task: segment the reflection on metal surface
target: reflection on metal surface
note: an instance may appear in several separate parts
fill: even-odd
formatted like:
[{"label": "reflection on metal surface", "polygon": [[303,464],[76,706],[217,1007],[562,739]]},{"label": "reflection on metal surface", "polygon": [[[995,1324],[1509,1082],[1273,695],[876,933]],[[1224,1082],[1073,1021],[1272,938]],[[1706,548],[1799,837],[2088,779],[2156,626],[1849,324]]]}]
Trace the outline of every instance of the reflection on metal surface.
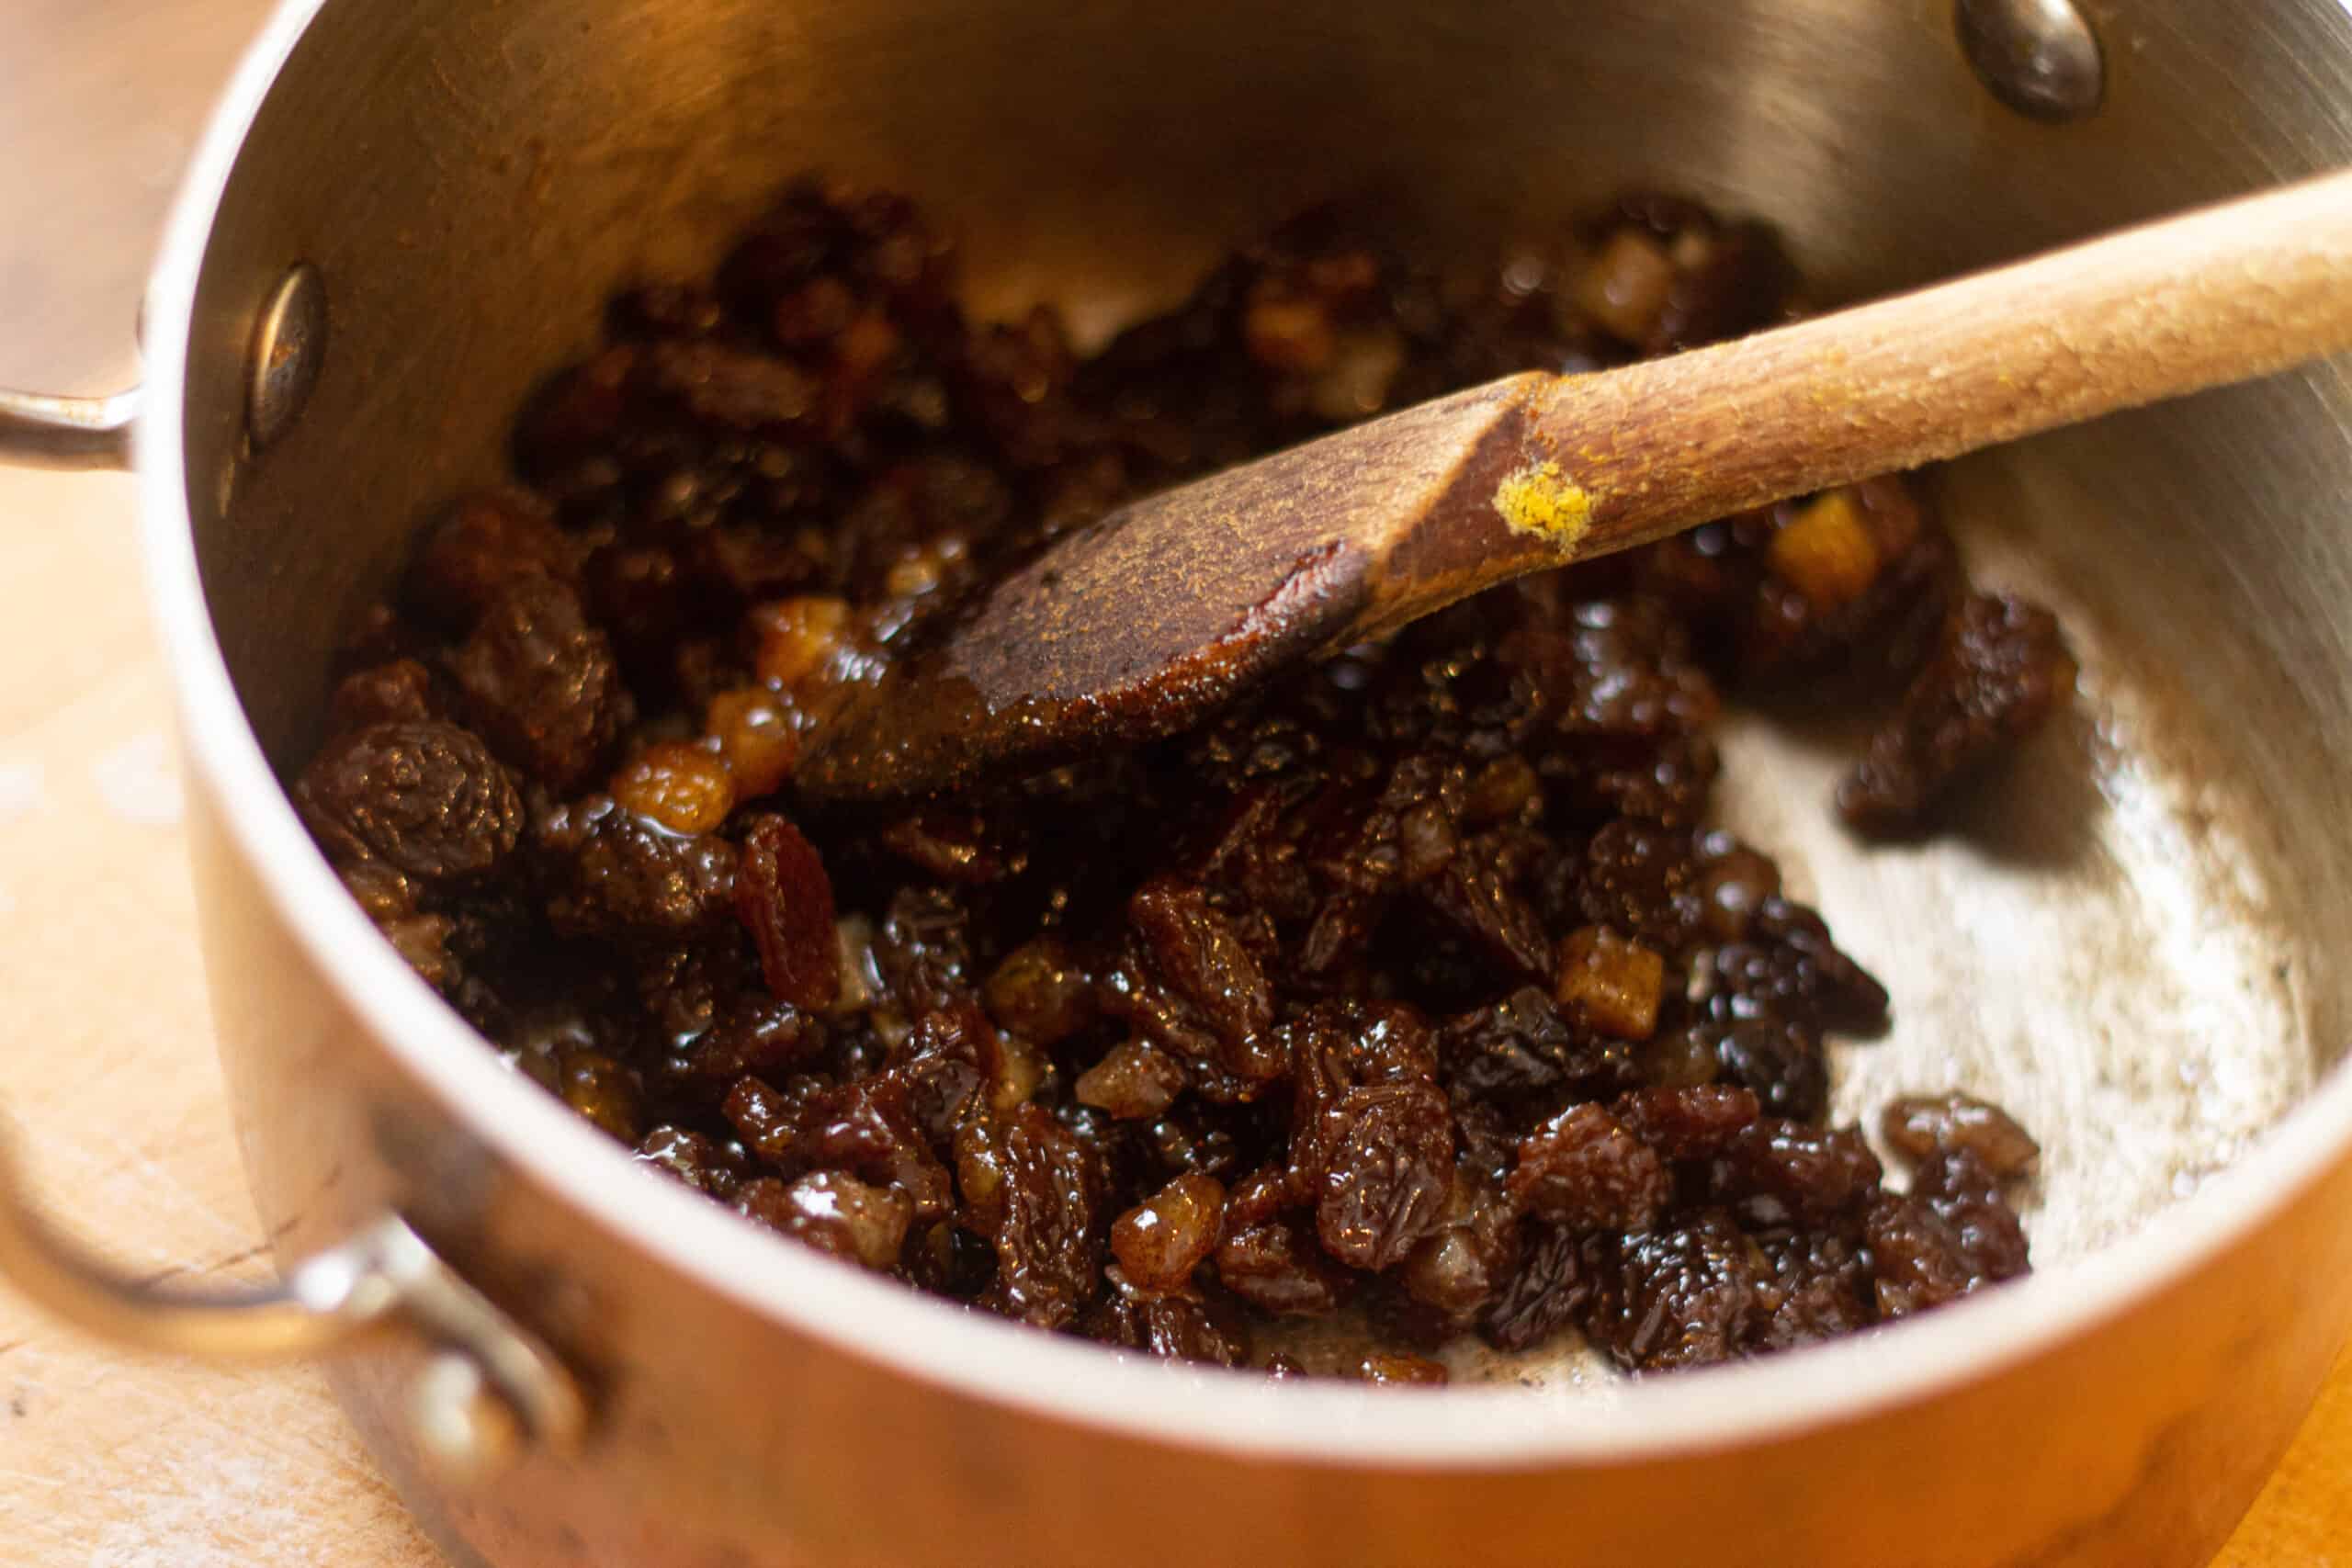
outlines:
[{"label": "reflection on metal surface", "polygon": [[137,412],[140,394],[136,389],[104,398],[57,397],[0,389],[0,462],[17,462],[37,467],[80,469],[129,468],[129,433]]},{"label": "reflection on metal surface", "polygon": [[2098,39],[2074,0],[1958,0],[1954,17],[1962,45],[1971,65],[1984,86],[2009,107],[2036,119],[2061,124],[2086,118],[2097,111],[2104,96],[2104,62]]},{"label": "reflection on metal surface", "polygon": [[257,321],[251,350],[247,392],[247,430],[255,451],[268,447],[289,430],[300,413],[316,381],[326,349],[327,314],[323,283],[317,268],[303,262],[293,266],[277,286]]},{"label": "reflection on metal surface", "polygon": [[479,1362],[460,1352],[444,1350],[434,1357],[409,1384],[409,1430],[420,1451],[446,1481],[463,1485],[475,1485],[512,1465],[527,1441],[514,1407],[487,1377]]}]

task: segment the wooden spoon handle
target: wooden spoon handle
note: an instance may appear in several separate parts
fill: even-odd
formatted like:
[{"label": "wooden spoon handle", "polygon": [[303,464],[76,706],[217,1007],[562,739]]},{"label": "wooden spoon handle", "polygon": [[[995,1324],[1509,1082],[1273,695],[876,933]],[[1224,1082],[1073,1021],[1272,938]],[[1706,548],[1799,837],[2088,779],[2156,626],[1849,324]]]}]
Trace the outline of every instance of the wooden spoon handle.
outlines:
[{"label": "wooden spoon handle", "polygon": [[1533,389],[1523,409],[1536,513],[1577,556],[1599,554],[1747,507],[1946,457],[2154,400],[2271,372],[2352,345],[2352,170],[2089,242],[2060,252],[1741,340],[1600,374],[1555,378]]}]

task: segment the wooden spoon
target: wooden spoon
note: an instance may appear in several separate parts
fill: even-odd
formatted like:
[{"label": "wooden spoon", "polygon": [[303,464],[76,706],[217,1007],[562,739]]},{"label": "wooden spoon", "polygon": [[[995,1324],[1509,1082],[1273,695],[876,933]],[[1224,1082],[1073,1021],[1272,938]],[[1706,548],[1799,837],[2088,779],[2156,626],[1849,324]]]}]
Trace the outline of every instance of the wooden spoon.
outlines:
[{"label": "wooden spoon", "polygon": [[1590,375],[1522,374],[1409,409],[1132,503],[1059,541],[979,596],[936,637],[820,725],[797,782],[815,797],[905,796],[1182,729],[1288,661],[1373,638],[1506,579],[1649,542],[1708,519],[2288,367],[2352,345],[2352,170],[2211,208],[1958,280],[1706,348]]}]

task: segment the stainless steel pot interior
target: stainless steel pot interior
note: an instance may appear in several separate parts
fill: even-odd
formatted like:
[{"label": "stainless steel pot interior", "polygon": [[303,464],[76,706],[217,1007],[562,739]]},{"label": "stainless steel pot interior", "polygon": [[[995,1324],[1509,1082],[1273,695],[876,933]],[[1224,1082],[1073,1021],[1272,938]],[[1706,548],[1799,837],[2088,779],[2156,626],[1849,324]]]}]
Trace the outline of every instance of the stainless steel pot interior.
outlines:
[{"label": "stainless steel pot interior", "polygon": [[[1471,7],[1332,1],[823,6],[772,0],[417,0],[401,7],[328,4],[300,39],[245,139],[204,243],[201,176],[185,206],[158,298],[188,310],[183,402],[145,432],[150,480],[183,486],[209,621],[253,732],[280,767],[308,744],[336,625],[396,571],[411,528],[437,498],[499,472],[503,427],[536,377],[591,342],[604,294],[632,276],[697,269],[779,178],[811,164],[909,189],[962,239],[972,300],[984,310],[1054,298],[1096,329],[1178,291],[1225,245],[1313,198],[1374,191],[1437,251],[1558,220],[1630,181],[1661,183],[1780,223],[1825,299],[1879,292],[2352,158],[2352,20],[2333,2],[2223,7],[2192,0],[2095,4],[2111,77],[2099,116],[2062,129],[2018,118],[1972,79],[1938,0],[1505,0]],[[2325,945],[2352,896],[2352,581],[2336,509],[2352,479],[2352,387],[2335,366],[2036,442],[1945,476],[1946,501],[1986,577],[2057,601],[2086,654],[2084,701],[1947,843],[1863,853],[1826,820],[1833,737],[1801,726],[1735,731],[1730,819],[1777,854],[1897,995],[1896,1035],[1844,1054],[1840,1110],[1855,1116],[1898,1089],[1967,1085],[2017,1107],[2052,1151],[2030,1224],[2045,1266],[2080,1258],[2129,1233],[2253,1143],[2337,1057],[2352,977]],[[333,319],[326,368],[300,424],[259,457],[241,439],[244,347],[258,304],[295,260],[321,268]],[[282,803],[241,801],[256,845],[293,845]],[[357,995],[388,996],[381,954],[334,960]],[[240,748],[194,698],[199,760]],[[332,897],[322,866],[273,873],[311,900]],[[459,1050],[445,1016],[405,1048]]]}]

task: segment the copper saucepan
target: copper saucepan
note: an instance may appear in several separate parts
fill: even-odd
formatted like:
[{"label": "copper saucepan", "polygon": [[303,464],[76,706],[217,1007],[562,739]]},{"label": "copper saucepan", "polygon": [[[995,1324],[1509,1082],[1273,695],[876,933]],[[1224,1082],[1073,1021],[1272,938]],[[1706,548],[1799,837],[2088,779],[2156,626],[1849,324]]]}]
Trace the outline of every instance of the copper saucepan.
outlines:
[{"label": "copper saucepan", "polygon": [[2352,389],[2334,366],[2034,442],[1944,475],[1945,503],[1985,578],[2056,602],[2086,655],[2081,705],[1945,843],[1865,854],[1822,809],[1832,761],[1804,737],[1735,729],[1732,813],[1896,991],[1895,1034],[1839,1058],[1841,1116],[1904,1089],[1965,1083],[2016,1108],[2052,1151],[2028,1219],[2041,1267],[2033,1279],[1883,1333],[1765,1362],[1628,1384],[1555,1363],[1543,1389],[1304,1387],[1132,1361],[961,1313],[801,1250],[659,1180],[498,1061],[376,935],[302,833],[273,772],[310,743],[336,624],[395,572],[408,531],[434,501],[498,471],[503,427],[537,373],[588,344],[605,291],[633,275],[700,268],[778,179],[812,164],[905,187],[963,240],[978,309],[1056,298],[1097,329],[1170,296],[1249,230],[1335,192],[1391,192],[1400,221],[1435,245],[1536,226],[1638,180],[1779,222],[1825,298],[1912,283],[2352,160],[2352,17],[2336,0],[1199,0],[1199,4],[739,0],[288,0],[234,79],[183,189],[147,302],[144,391],[104,405],[0,398],[0,443],[85,462],[138,458],[150,575],[184,719],[198,891],[219,1033],[254,1189],[288,1284],[253,1300],[164,1298],[104,1275],[19,1206],[0,1204],[0,1254],[35,1293],[92,1325],[148,1344],[225,1355],[335,1350],[343,1399],[426,1527],[458,1562],[682,1568],[828,1562],[2202,1563],[2284,1448],[2352,1317],[2352,1082],[2336,1071],[2352,990],[2339,945],[2352,908]]}]

